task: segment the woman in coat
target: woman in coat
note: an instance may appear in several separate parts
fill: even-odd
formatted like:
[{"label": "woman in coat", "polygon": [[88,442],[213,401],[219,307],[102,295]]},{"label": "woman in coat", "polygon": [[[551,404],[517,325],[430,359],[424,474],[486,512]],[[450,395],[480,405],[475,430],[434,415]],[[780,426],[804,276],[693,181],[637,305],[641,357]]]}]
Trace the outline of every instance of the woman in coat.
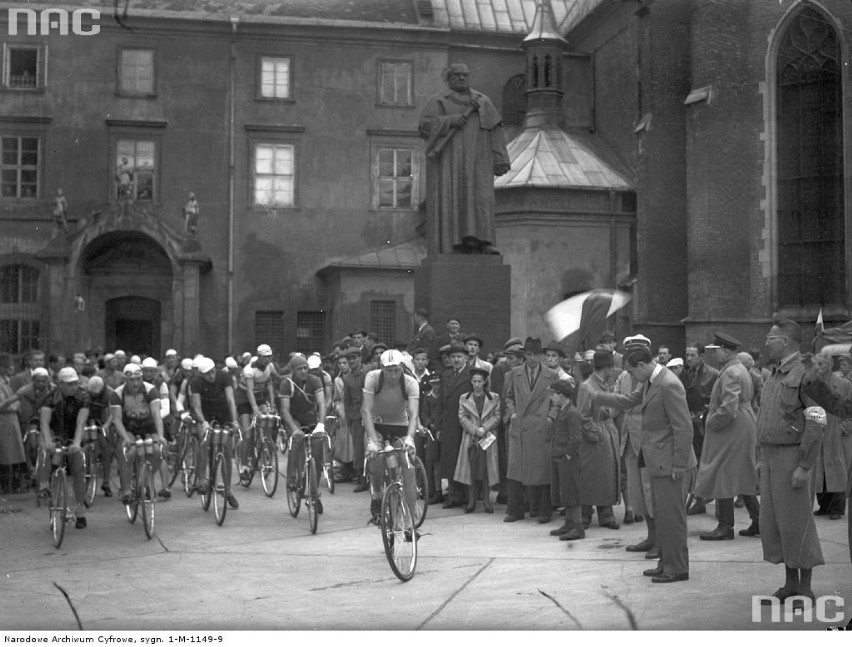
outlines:
[{"label": "woman in coat", "polygon": [[[488,378],[488,371],[474,368],[470,370],[471,391],[459,398],[458,416],[463,432],[454,476],[455,480],[468,486],[468,500],[465,513],[474,512],[478,491],[484,492],[484,508],[487,513],[494,513],[490,498],[490,487],[499,483],[497,444],[495,434],[500,418],[500,400],[497,394],[486,389]],[[493,439],[487,449],[482,449],[480,442],[489,438]]]}]

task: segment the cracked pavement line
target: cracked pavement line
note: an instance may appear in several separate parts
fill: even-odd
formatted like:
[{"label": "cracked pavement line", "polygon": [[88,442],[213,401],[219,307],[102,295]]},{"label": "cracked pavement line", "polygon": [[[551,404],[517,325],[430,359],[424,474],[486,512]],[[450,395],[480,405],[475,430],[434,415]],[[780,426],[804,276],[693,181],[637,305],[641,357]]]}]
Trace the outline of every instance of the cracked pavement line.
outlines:
[{"label": "cracked pavement line", "polygon": [[431,614],[417,627],[417,631],[423,629],[432,619],[436,617],[465,589],[485,570],[496,560],[496,557],[492,557],[480,568],[463,584],[455,591]]}]

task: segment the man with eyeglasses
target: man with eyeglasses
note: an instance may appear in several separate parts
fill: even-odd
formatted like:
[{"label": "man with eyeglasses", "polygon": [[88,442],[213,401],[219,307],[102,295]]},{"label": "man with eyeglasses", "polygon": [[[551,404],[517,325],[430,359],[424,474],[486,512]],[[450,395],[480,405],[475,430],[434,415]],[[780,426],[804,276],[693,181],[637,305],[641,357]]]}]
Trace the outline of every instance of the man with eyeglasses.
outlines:
[{"label": "man with eyeglasses", "polygon": [[[782,603],[791,596],[806,596],[815,599],[811,586],[812,568],[825,563],[816,527],[811,513],[812,501],[808,485],[810,471],[815,463],[826,421],[825,410],[813,406],[814,402],[804,391],[806,367],[800,354],[801,330],[796,321],[778,320],[772,326],[766,340],[770,358],[775,365],[763,388],[757,420],[757,474],[761,495],[760,534],[765,561],[775,564],[784,563],[786,571],[785,584],[772,595]],[[766,596],[764,604],[772,603]]]}]

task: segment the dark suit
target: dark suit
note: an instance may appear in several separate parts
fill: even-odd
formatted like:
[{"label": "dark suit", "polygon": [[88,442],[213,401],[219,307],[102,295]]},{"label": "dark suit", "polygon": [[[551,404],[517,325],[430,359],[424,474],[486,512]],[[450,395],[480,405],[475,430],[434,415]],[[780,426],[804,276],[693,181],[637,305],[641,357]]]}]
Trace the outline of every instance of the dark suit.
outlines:
[{"label": "dark suit", "polygon": [[[605,393],[596,394],[596,404],[625,409],[641,404],[642,420],[642,446],[640,458],[651,478],[651,491],[661,557],[660,564],[667,575],[679,575],[689,572],[685,499],[691,485],[697,463],[693,449],[693,428],[683,385],[675,375],[665,367],[660,366],[658,372],[628,395]],[[672,479],[673,467],[685,470],[678,482]]]},{"label": "dark suit", "polygon": [[433,349],[436,338],[436,331],[426,322],[415,334],[408,346],[408,353],[413,354],[416,349],[421,349],[426,350],[431,360],[433,357]]},{"label": "dark suit", "polygon": [[457,375],[455,369],[446,370],[441,376],[440,391],[435,410],[433,420],[440,432],[441,455],[440,460],[440,472],[442,477],[449,479],[449,500],[461,503],[467,503],[467,490],[464,485],[454,480],[455,471],[461,444],[463,432],[458,414],[460,397],[470,391],[470,372],[466,365]]}]

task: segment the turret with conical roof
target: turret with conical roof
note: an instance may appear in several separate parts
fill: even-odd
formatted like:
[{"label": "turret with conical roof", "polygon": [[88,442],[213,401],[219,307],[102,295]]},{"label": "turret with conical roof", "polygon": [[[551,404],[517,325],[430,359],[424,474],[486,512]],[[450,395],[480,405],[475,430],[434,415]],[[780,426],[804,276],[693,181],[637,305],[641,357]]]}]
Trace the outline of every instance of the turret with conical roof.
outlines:
[{"label": "turret with conical roof", "polygon": [[559,33],[550,0],[538,0],[536,12],[531,31],[521,44],[526,56],[527,102],[527,110],[523,128],[540,127],[548,125],[559,127],[564,125],[562,106],[563,86],[562,55],[569,45]]}]

